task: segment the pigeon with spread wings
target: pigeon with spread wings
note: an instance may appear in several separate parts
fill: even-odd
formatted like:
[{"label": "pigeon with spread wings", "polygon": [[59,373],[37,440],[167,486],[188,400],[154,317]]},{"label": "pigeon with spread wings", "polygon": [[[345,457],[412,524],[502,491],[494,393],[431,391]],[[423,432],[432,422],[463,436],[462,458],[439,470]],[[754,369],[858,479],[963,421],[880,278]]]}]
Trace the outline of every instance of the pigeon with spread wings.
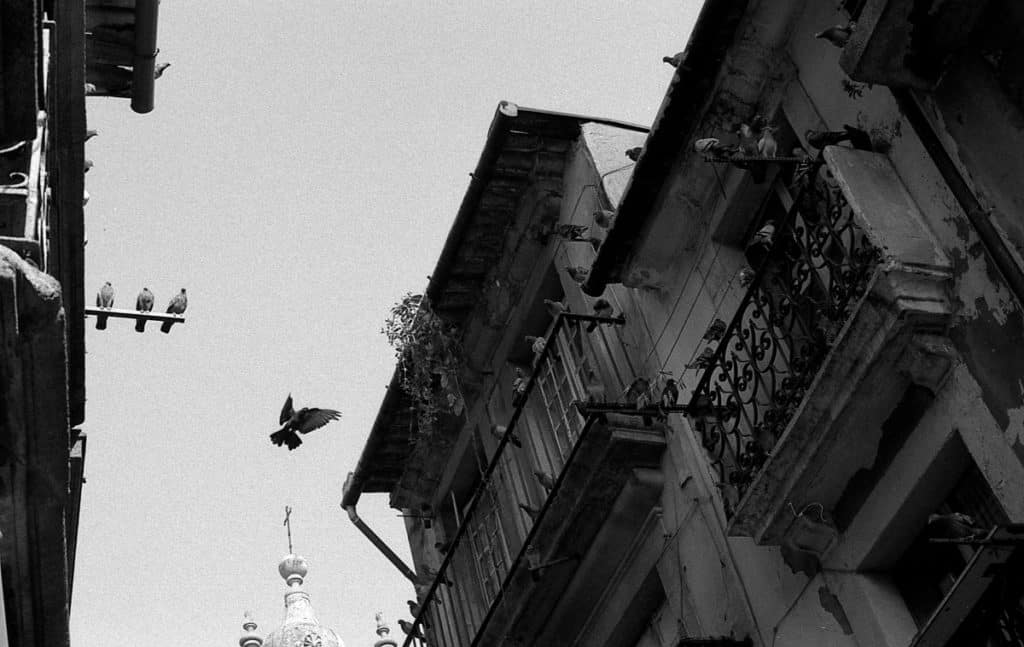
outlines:
[{"label": "pigeon with spread wings", "polygon": [[293,406],[292,396],[289,394],[279,417],[279,424],[283,425],[280,430],[271,434],[270,438],[276,446],[287,445],[291,451],[303,443],[298,434],[307,434],[326,425],[330,421],[339,419],[342,415],[338,410],[315,408],[303,408],[296,411]]}]

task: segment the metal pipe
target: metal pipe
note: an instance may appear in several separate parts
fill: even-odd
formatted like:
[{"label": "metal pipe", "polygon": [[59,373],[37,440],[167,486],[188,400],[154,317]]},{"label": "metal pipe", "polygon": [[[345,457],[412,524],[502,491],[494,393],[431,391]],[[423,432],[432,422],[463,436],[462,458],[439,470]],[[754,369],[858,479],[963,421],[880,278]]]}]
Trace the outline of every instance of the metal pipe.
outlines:
[{"label": "metal pipe", "polygon": [[152,111],[154,102],[155,70],[155,61],[158,50],[156,44],[159,0],[136,0],[135,9],[135,40],[132,66],[133,70],[131,106],[132,110],[138,113],[147,113]]},{"label": "metal pipe", "polygon": [[932,158],[933,162],[978,235],[987,253],[1004,278],[1020,304],[1024,304],[1024,273],[1016,262],[996,228],[989,219],[989,211],[983,207],[946,150],[932,125],[911,91],[907,89],[892,88],[891,92],[901,111],[910,123],[920,141]]},{"label": "metal pipe", "polygon": [[415,572],[408,566],[404,562],[357,514],[355,503],[347,505],[342,504],[350,519],[356,527],[390,562],[396,566],[403,576],[410,580],[413,584],[417,584],[417,578]]}]

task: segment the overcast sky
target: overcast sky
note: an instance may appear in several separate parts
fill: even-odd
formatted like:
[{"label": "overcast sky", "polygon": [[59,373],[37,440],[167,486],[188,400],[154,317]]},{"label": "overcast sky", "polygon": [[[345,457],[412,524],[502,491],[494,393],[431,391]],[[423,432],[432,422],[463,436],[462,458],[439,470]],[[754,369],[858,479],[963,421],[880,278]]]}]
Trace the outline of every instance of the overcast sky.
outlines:
[{"label": "overcast sky", "polygon": [[[374,644],[374,612],[383,609],[400,641],[396,617],[405,617],[413,589],[351,524],[339,506],[345,476],[356,464],[394,367],[394,354],[379,331],[390,306],[406,292],[424,289],[475,166],[498,101],[650,124],[674,71],[660,59],[683,49],[699,7],[699,1],[458,3],[420,2],[189,2],[165,0],[160,7],[159,60],[173,64],[157,83],[154,112],[136,116],[126,100],[89,98],[89,126],[101,132],[85,146],[95,165],[85,179],[91,199],[86,209],[86,283],[89,301],[104,280],[114,283],[117,307],[131,307],[142,285],[154,291],[160,310],[182,286],[189,290],[188,322],[164,336],[155,327],[140,336],[127,320],[111,320],[107,331],[87,331],[86,460],[70,634],[74,647],[121,645],[237,645],[243,611],[251,609],[264,634],[281,623],[284,586],[275,567],[287,550],[282,508],[292,506],[294,546],[311,564],[306,585],[321,623],[335,628],[349,647]],[[298,406],[337,407],[344,418],[313,434],[294,453],[272,445],[267,438],[289,391]],[[401,522],[384,495],[365,495],[359,513],[406,560],[409,554]]]}]

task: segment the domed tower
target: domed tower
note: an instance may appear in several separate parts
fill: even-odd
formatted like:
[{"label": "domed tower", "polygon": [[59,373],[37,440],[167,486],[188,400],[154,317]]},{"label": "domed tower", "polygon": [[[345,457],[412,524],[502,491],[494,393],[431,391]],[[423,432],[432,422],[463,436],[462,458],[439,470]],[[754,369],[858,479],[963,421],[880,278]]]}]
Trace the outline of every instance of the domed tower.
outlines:
[{"label": "domed tower", "polygon": [[291,553],[283,558],[279,565],[279,573],[289,586],[284,596],[285,606],[285,616],[283,624],[269,634],[262,643],[262,647],[344,647],[343,643],[332,629],[322,627],[316,618],[308,594],[302,587],[308,568],[304,558]]},{"label": "domed tower", "polygon": [[376,617],[377,627],[376,632],[380,639],[374,643],[374,647],[398,647],[397,643],[389,637],[390,628],[384,620],[382,612],[377,612]]}]

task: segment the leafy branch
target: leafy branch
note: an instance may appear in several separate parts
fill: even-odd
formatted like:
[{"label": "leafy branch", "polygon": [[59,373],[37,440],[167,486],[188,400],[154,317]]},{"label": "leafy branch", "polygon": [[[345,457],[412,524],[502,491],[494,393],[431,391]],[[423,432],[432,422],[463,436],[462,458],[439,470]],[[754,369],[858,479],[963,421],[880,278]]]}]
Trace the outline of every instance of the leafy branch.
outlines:
[{"label": "leafy branch", "polygon": [[418,427],[421,434],[433,432],[439,413],[446,412],[457,415],[462,412],[464,404],[457,380],[462,351],[456,327],[445,323],[433,310],[426,295],[407,293],[392,309],[381,331],[395,351],[401,373],[401,387],[412,400],[417,410]]}]

